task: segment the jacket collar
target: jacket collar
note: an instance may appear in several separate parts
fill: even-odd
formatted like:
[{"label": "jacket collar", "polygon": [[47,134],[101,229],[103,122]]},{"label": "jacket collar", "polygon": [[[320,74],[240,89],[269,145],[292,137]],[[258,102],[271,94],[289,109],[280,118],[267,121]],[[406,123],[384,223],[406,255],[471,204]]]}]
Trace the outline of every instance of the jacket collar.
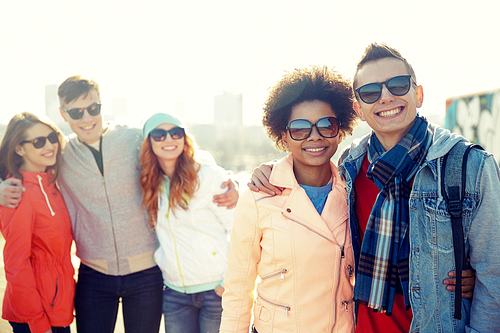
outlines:
[{"label": "jacket collar", "polygon": [[[429,122],[428,128],[431,132],[433,137],[431,146],[426,157],[426,161],[430,161],[441,157],[447,154],[456,143],[460,141],[467,141],[464,137],[458,134],[450,132],[449,130],[445,129],[438,125]],[[349,148],[346,148],[342,154],[343,162],[356,160],[366,154],[368,142],[370,137],[373,132],[371,132],[358,139],[353,140]],[[348,157],[343,155],[348,152]]]},{"label": "jacket collar", "polygon": [[281,210],[282,215],[296,223],[300,224],[310,230],[334,243],[338,244],[338,240],[334,237],[325,220],[327,220],[332,225],[334,229],[348,219],[348,213],[346,199],[345,183],[340,177],[337,167],[330,161],[333,178],[332,190],[329,195],[321,216],[317,212],[313,204],[309,201],[305,191],[298,183],[293,172],[293,158],[291,154],[280,160],[273,168],[270,177],[270,183],[276,186],[286,188],[283,192],[282,197],[285,202]]},{"label": "jacket collar", "polygon": [[[269,179],[270,183],[277,187],[292,188],[296,188],[300,186],[297,181],[293,171],[293,156],[290,154],[280,160],[274,165]],[[337,168],[331,161],[330,164],[333,176],[333,187],[334,187],[341,182]]]},{"label": "jacket collar", "polygon": [[38,175],[39,177],[40,175],[43,186],[48,186],[53,177],[53,172],[54,171],[50,170],[47,172],[36,172],[22,171],[20,170],[21,175],[22,174],[23,178],[23,182],[26,182],[35,184],[40,185],[40,180],[39,182]]}]

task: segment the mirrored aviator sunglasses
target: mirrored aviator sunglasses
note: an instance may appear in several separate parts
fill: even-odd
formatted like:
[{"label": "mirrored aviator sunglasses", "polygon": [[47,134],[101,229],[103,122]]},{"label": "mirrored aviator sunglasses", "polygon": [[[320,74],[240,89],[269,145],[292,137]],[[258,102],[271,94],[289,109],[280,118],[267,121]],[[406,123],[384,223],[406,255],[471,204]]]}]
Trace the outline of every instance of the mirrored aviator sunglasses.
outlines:
[{"label": "mirrored aviator sunglasses", "polygon": [[54,144],[59,142],[58,136],[56,132],[53,132],[46,137],[38,137],[32,140],[27,140],[21,141],[21,143],[19,144],[32,143],[34,147],[34,148],[39,149],[43,148],[45,146],[47,138],[50,143]]},{"label": "mirrored aviator sunglasses", "polygon": [[315,126],[318,132],[322,137],[327,138],[333,138],[337,136],[339,132],[340,122],[334,117],[327,117],[319,119],[314,125],[306,119],[297,119],[290,122],[286,128],[289,132],[292,139],[298,141],[305,140],[311,135],[312,131],[312,127]]},{"label": "mirrored aviator sunglasses", "polygon": [[177,140],[183,138],[185,134],[185,130],[183,128],[179,127],[173,127],[173,128],[167,131],[167,130],[157,128],[151,131],[149,135],[155,142],[165,141],[168,133],[169,133],[172,139]]},{"label": "mirrored aviator sunglasses", "polygon": [[402,75],[391,78],[387,81],[375,83],[371,83],[367,84],[355,89],[359,96],[362,101],[367,104],[372,104],[379,100],[381,96],[382,90],[382,85],[385,84],[390,93],[395,96],[402,96],[407,94],[411,87],[411,83],[414,79],[409,75]]},{"label": "mirrored aviator sunglasses", "polygon": [[77,120],[82,118],[85,110],[90,114],[88,115],[94,116],[98,115],[101,111],[101,107],[102,105],[98,103],[93,103],[93,104],[85,108],[73,108],[69,110],[66,109],[62,107],[61,108],[64,112],[68,113],[72,119]]}]

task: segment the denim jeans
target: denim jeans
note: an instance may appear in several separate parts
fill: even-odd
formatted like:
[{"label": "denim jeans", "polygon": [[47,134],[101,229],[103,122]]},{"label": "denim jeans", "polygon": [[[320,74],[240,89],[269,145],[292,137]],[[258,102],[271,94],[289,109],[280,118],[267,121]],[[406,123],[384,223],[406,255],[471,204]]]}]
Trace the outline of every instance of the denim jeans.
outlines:
[{"label": "denim jeans", "polygon": [[166,287],[163,294],[163,310],[165,325],[165,333],[218,333],[220,325],[222,311],[221,298],[213,290],[192,294],[188,294],[180,293]]},{"label": "denim jeans", "polygon": [[[23,323],[9,322],[13,329],[13,333],[31,333],[31,331],[28,324],[27,323]],[[70,333],[70,327],[52,327],[52,333]]]},{"label": "denim jeans", "polygon": [[161,319],[162,294],[163,282],[161,271],[157,266],[146,270],[123,276],[114,276],[102,274],[89,267],[82,264],[79,269],[78,280],[76,287],[75,301],[76,323],[78,333],[113,333],[115,326],[120,298],[122,303],[124,326],[126,333],[158,333]]}]

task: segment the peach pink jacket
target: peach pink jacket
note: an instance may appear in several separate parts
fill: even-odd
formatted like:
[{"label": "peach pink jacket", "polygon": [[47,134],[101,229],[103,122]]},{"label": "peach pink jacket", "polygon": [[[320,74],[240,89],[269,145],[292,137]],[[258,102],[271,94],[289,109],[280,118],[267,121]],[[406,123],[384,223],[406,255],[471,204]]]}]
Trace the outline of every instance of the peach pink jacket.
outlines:
[{"label": "peach pink jacket", "polygon": [[[318,213],[305,192],[296,181],[293,171],[293,157],[289,155],[277,163],[272,170],[270,181],[273,185],[286,188],[281,196],[269,196],[261,192],[246,191],[242,194],[237,205],[231,238],[223,301],[223,311],[220,332],[238,332],[245,333],[249,331],[253,305],[254,326],[259,333],[300,332],[354,332],[354,310],[353,302],[354,266],[350,235],[348,231],[348,216],[345,186],[339,175],[336,167],[332,162],[333,186],[321,216]],[[254,300],[254,285],[259,276]]]}]

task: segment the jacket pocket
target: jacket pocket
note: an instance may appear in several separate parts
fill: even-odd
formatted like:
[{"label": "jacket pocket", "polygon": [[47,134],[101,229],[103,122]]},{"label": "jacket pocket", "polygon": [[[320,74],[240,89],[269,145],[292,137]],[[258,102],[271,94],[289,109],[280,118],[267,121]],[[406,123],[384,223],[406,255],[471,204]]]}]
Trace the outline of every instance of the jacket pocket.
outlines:
[{"label": "jacket pocket", "polygon": [[286,268],[284,268],[277,271],[261,276],[260,275],[261,280],[265,280],[273,277],[279,275],[279,277],[280,281],[284,281],[285,277],[285,274],[289,272],[288,271]]},{"label": "jacket pocket", "polygon": [[60,278],[56,272],[56,268],[50,264],[46,262],[42,262],[39,260],[34,260],[34,263],[32,267],[35,278],[36,284],[36,288],[41,298],[41,301],[44,307],[49,307],[53,310],[56,305],[56,301],[58,300],[59,290],[59,278]]},{"label": "jacket pocket", "polygon": [[263,298],[261,294],[258,294],[259,299],[263,300],[264,301],[269,304],[282,309],[285,311],[285,316],[288,317],[289,312],[291,309],[291,307],[287,305],[281,304],[274,301],[268,299],[264,297]]},{"label": "jacket pocket", "polygon": [[51,307],[54,308],[55,301],[56,301],[59,291],[59,278],[57,278],[56,283],[54,295],[50,304]]}]

